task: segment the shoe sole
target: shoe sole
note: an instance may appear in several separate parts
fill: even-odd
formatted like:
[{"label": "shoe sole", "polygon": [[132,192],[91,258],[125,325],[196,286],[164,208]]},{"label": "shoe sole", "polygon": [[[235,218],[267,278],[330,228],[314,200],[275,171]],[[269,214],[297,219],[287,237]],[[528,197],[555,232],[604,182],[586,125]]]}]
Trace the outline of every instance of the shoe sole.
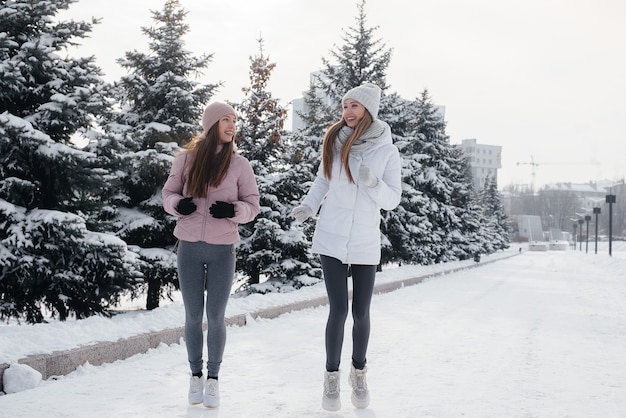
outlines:
[{"label": "shoe sole", "polygon": [[322,406],[324,410],[331,411],[337,411],[341,409],[341,403],[340,399],[334,400],[332,400],[324,398],[322,401]]},{"label": "shoe sole", "polygon": [[368,407],[369,405],[369,399],[361,400],[357,398],[354,394],[352,394],[351,399],[353,406],[358,409],[364,409]]},{"label": "shoe sole", "polygon": [[202,401],[203,405],[207,408],[217,408],[219,405],[220,404],[219,399],[217,400],[212,400],[208,402],[205,400]]}]

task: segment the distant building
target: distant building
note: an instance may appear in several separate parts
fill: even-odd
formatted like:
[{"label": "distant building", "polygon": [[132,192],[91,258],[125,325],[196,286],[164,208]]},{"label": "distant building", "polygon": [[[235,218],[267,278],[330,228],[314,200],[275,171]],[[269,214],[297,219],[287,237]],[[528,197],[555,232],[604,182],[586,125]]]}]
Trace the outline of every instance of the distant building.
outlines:
[{"label": "distant building", "polygon": [[296,131],[305,127],[306,126],[305,122],[300,115],[302,114],[306,114],[306,106],[305,101],[303,97],[299,97],[292,100],[292,113],[291,117],[292,125],[291,127],[292,131]]},{"label": "distant building", "polygon": [[595,207],[600,206],[604,203],[606,194],[608,193],[609,187],[615,184],[615,182],[607,180],[602,180],[597,182],[579,183],[562,182],[552,183],[544,186],[544,190],[551,191],[566,191],[574,193],[581,201],[583,209],[590,211]]},{"label": "distant building", "polygon": [[[309,110],[306,104],[304,97],[299,97],[292,100],[292,131],[296,131],[306,127],[305,121],[301,118],[300,114],[306,114]],[[316,96],[320,99],[327,105],[331,105],[332,103],[331,99],[327,95],[320,91],[316,91]],[[317,71],[310,74],[310,85],[314,85],[316,78],[322,75],[321,71]],[[303,92],[303,96],[307,93]]]},{"label": "distant building", "polygon": [[487,176],[497,180],[498,169],[501,168],[501,146],[478,144],[476,139],[464,139],[460,146],[469,163],[473,180],[474,190],[479,191],[483,189]]}]

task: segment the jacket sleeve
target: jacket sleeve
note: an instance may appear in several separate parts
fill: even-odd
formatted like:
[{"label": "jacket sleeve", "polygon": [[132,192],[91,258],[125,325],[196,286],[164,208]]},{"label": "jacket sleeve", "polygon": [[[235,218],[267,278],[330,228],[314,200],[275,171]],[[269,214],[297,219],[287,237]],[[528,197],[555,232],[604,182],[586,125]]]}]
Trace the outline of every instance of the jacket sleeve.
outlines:
[{"label": "jacket sleeve", "polygon": [[317,214],[322,203],[329,190],[329,180],[324,176],[323,171],[322,164],[320,163],[315,180],[314,181],[305,198],[301,203],[301,204],[306,206],[312,209],[313,214]]},{"label": "jacket sleeve", "polygon": [[367,192],[371,198],[375,201],[378,206],[385,210],[393,210],[400,204],[402,188],[401,181],[401,161],[397,147],[393,146],[388,154],[386,163],[382,178],[378,182],[376,186],[372,188],[367,188]]},{"label": "jacket sleeve", "polygon": [[238,200],[233,203],[235,207],[235,216],[229,220],[242,224],[250,222],[257,216],[260,210],[259,193],[258,187],[253,169],[248,161],[244,160],[241,174],[238,180]]},{"label": "jacket sleeve", "polygon": [[179,154],[174,160],[171,167],[169,176],[162,189],[162,198],[164,210],[168,213],[177,216],[183,216],[175,210],[179,200],[183,198],[184,180],[184,175],[183,171],[185,159],[184,154]]}]

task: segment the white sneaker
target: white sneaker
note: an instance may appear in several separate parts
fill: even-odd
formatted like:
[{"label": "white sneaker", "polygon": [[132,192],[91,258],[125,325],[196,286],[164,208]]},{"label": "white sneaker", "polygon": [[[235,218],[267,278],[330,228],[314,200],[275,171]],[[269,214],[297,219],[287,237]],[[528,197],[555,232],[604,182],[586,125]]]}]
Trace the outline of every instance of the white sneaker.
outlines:
[{"label": "white sneaker", "polygon": [[219,384],[219,380],[210,378],[206,380],[204,396],[203,401],[203,405],[208,408],[216,408],[220,405]]},{"label": "white sneaker", "polygon": [[189,403],[193,405],[196,404],[202,403],[203,399],[203,386],[204,380],[202,377],[192,376],[191,375],[189,387],[188,398]]},{"label": "white sneaker", "polygon": [[331,411],[336,411],[341,409],[340,388],[340,371],[331,372],[325,371],[324,378],[324,388],[322,400],[322,406],[324,410]]},{"label": "white sneaker", "polygon": [[350,382],[352,389],[351,399],[352,403],[356,408],[361,409],[367,408],[369,404],[370,400],[369,395],[369,391],[367,386],[366,377],[367,368],[365,367],[362,369],[357,369],[353,366],[351,366],[350,378]]}]

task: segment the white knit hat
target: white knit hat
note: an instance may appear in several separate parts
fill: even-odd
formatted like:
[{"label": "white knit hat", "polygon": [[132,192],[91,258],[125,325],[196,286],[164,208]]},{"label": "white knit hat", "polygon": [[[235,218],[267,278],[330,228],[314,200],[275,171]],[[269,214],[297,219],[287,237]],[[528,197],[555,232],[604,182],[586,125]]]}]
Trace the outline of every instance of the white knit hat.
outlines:
[{"label": "white knit hat", "polygon": [[225,103],[219,102],[215,102],[207,106],[203,114],[202,121],[202,126],[204,131],[208,131],[213,125],[219,121],[222,116],[229,115],[236,115],[235,109],[231,106]]},{"label": "white knit hat", "polygon": [[360,86],[354,88],[348,91],[342,98],[342,104],[345,104],[346,99],[352,99],[357,101],[363,105],[370,113],[373,119],[377,120],[381,94],[381,90],[377,85],[370,83],[365,83]]}]

